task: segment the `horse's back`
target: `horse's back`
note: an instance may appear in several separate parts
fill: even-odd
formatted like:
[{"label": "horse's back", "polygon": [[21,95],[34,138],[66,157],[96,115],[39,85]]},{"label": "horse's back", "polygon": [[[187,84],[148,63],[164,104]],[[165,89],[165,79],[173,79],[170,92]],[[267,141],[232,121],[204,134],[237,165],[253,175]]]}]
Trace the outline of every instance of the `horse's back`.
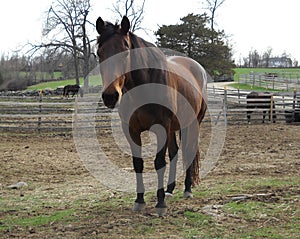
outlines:
[{"label": "horse's back", "polygon": [[[169,80],[169,84],[175,88],[189,103],[189,105],[193,108],[194,112],[199,120],[200,122],[205,114],[207,95],[206,91],[207,83],[207,78],[206,73],[203,67],[197,62],[190,58],[177,56],[167,57],[168,66],[171,76]],[[178,103],[176,109],[177,107],[177,114],[185,116],[186,112],[185,104],[181,100],[177,98]]]},{"label": "horse's back", "polygon": [[[191,84],[203,93],[206,89],[207,83],[207,78],[206,73],[204,69],[199,63],[192,59],[187,57],[176,56],[172,56],[167,58],[168,61],[168,65],[171,71],[184,79],[186,83],[188,82]],[[184,82],[179,83],[184,85]]]}]

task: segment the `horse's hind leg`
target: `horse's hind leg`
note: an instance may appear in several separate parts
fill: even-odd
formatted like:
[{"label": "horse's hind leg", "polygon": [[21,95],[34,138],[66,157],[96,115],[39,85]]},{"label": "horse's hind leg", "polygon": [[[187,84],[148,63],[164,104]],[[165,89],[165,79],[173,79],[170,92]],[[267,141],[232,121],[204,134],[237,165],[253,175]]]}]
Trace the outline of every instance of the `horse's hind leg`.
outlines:
[{"label": "horse's hind leg", "polygon": [[197,128],[191,127],[193,128],[186,128],[182,130],[182,149],[183,159],[186,169],[185,186],[184,193],[184,197],[189,198],[193,197],[191,188],[193,184],[198,183],[193,181],[194,178],[196,181],[196,176],[199,176],[198,159],[199,161],[198,139],[199,129],[197,125]]},{"label": "horse's hind leg", "polygon": [[143,174],[143,160],[141,157],[137,157],[133,156],[133,161],[134,169],[136,173],[137,191],[137,197],[134,204],[133,211],[140,211],[145,207],[144,194],[145,189],[144,188],[142,172]]},{"label": "horse's hind leg", "polygon": [[[185,185],[184,196],[186,198],[193,198],[192,190],[191,189],[192,184],[193,186],[192,171],[192,164],[186,171]],[[200,154],[198,148],[193,162],[198,162]]]},{"label": "horse's hind leg", "polygon": [[170,162],[169,176],[168,180],[168,184],[166,192],[166,196],[172,196],[174,189],[176,185],[176,169],[178,158],[178,148],[179,148],[176,141],[176,136],[175,132],[171,132],[170,135],[168,142],[168,147]]}]

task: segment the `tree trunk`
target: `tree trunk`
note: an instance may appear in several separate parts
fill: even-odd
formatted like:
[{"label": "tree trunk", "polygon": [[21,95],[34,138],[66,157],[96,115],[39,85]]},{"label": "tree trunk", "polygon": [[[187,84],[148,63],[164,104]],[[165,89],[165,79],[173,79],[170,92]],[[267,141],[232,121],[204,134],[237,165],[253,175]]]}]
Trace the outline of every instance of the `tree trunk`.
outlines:
[{"label": "tree trunk", "polygon": [[74,62],[75,74],[76,85],[80,85],[79,74],[79,60],[77,55],[77,51],[78,50],[74,49],[74,54],[73,52],[74,56],[73,54],[74,58]]}]

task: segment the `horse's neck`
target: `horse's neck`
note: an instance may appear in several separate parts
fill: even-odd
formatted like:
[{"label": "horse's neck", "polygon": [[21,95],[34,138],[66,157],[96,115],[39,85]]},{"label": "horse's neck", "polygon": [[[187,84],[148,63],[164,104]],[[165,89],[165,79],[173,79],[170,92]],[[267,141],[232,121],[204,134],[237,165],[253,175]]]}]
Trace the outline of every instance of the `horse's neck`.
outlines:
[{"label": "horse's neck", "polygon": [[131,69],[137,69],[127,74],[126,78],[125,89],[128,91],[133,88],[144,84],[151,83],[157,83],[164,84],[166,80],[165,71],[160,69],[166,69],[166,59],[165,55],[161,52],[159,48],[156,47],[152,44],[137,36],[130,32],[130,37],[132,46],[132,50],[136,50],[131,56]]},{"label": "horse's neck", "polygon": [[146,79],[149,78],[149,77],[146,71],[148,70],[146,69],[138,69],[140,70],[135,70],[130,72],[127,74],[126,75],[125,86],[124,84],[125,91],[128,91],[134,88],[135,87],[139,86],[143,84],[150,83],[149,81],[148,83]]}]

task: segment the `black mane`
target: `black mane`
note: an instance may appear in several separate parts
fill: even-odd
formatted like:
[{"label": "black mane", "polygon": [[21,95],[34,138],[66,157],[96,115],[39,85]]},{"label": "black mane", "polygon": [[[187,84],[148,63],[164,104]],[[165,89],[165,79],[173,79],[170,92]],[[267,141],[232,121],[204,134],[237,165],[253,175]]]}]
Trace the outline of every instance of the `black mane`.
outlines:
[{"label": "black mane", "polygon": [[148,47],[156,47],[155,45],[141,38],[134,34],[135,33],[130,32],[130,37],[133,48]]}]

